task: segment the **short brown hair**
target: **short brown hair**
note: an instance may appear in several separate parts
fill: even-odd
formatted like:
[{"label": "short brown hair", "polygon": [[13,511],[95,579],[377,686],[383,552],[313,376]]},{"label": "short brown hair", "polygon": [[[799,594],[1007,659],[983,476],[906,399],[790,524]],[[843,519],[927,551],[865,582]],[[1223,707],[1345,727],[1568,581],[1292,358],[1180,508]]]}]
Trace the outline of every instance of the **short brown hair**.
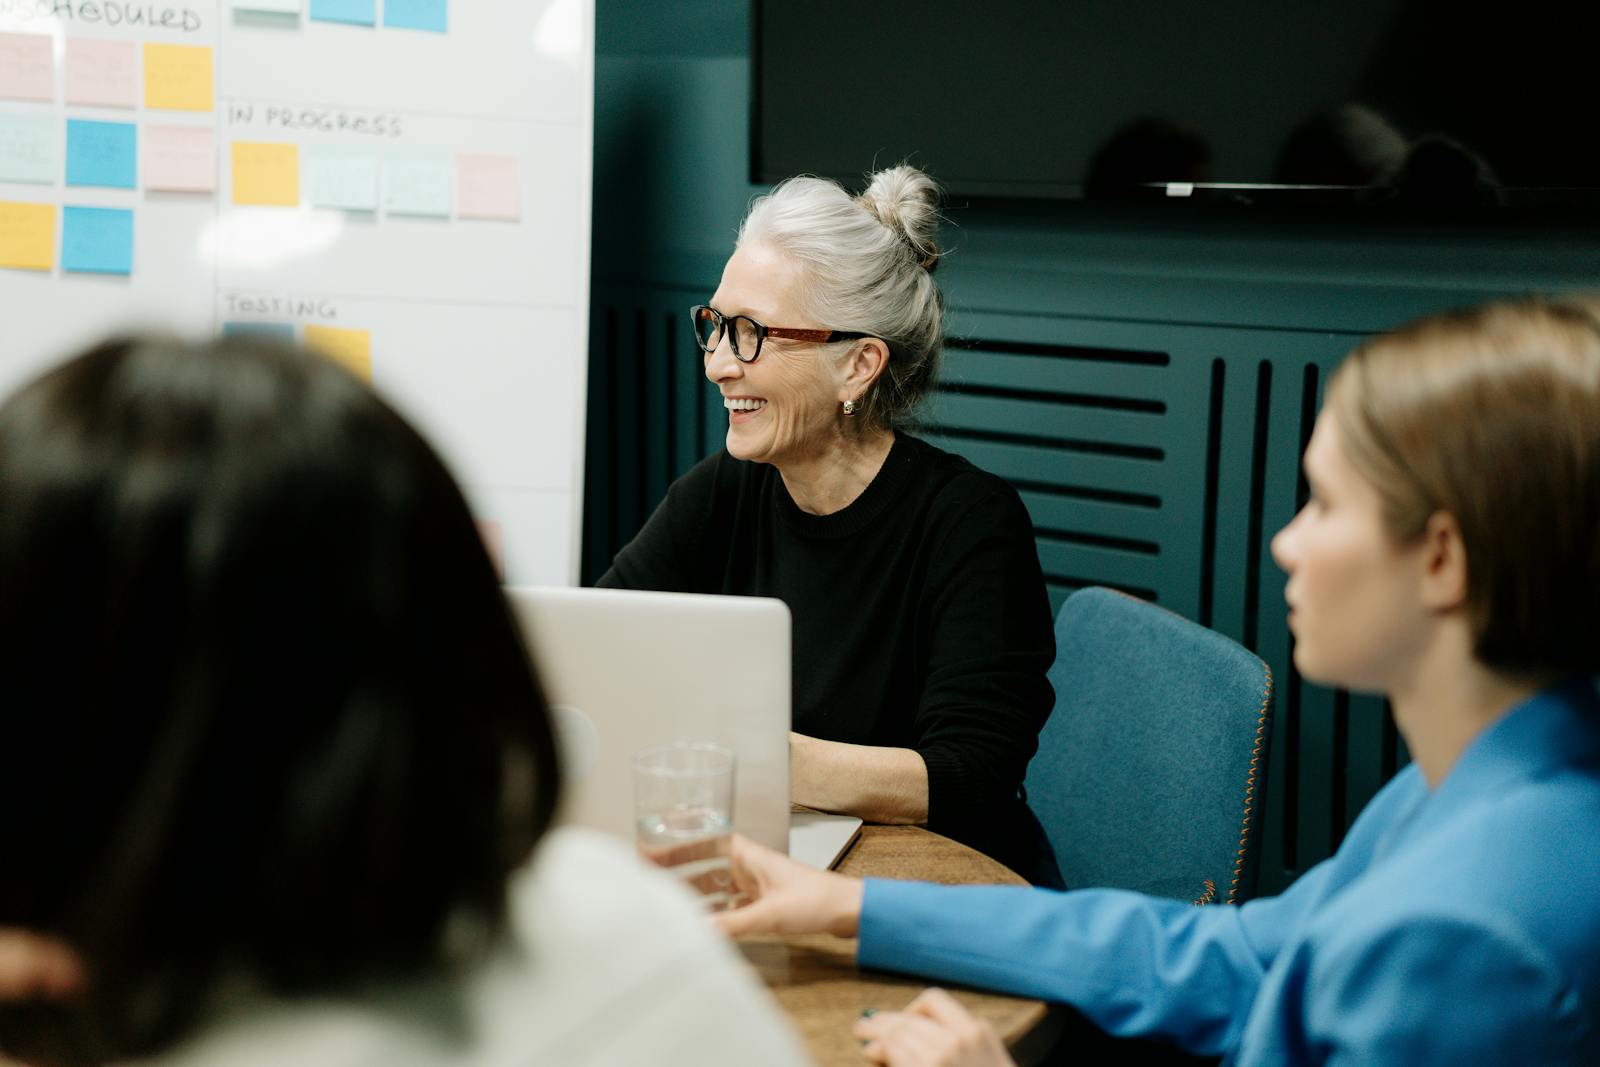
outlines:
[{"label": "short brown hair", "polygon": [[1381,495],[1388,532],[1401,544],[1415,540],[1436,512],[1450,513],[1460,526],[1468,560],[1467,605],[1478,659],[1486,665],[1513,675],[1548,678],[1600,669],[1600,434],[1600,302],[1575,298],[1558,301],[1527,299],[1430,316],[1361,344],[1328,382],[1326,408],[1337,422],[1346,459]]}]

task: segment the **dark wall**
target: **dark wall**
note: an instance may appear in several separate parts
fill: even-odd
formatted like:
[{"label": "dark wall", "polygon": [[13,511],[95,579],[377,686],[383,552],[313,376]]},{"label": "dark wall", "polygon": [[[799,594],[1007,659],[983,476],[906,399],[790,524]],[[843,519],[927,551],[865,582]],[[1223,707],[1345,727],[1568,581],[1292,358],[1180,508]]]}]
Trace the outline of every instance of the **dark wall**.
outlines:
[{"label": "dark wall", "polygon": [[[945,240],[955,251],[940,267],[954,338],[943,389],[932,406],[927,435],[1016,483],[1032,513],[1053,601],[1084,584],[1107,584],[1135,591],[1241,641],[1264,657],[1277,675],[1277,720],[1264,821],[1262,891],[1273,891],[1334,848],[1352,817],[1404,757],[1381,703],[1302,683],[1293,671],[1282,609],[1282,580],[1267,552],[1271,533],[1290,518],[1303,491],[1297,465],[1327,372],[1359,337],[1428,311],[1514,293],[1600,287],[1600,236],[1591,228],[1299,220],[1248,212],[1085,212],[1079,204],[952,203]],[[583,572],[592,581],[648,515],[671,479],[720,443],[723,426],[684,321],[686,308],[713,291],[748,200],[761,190],[748,182],[749,15],[739,0],[653,5],[598,0],[592,349]]]}]

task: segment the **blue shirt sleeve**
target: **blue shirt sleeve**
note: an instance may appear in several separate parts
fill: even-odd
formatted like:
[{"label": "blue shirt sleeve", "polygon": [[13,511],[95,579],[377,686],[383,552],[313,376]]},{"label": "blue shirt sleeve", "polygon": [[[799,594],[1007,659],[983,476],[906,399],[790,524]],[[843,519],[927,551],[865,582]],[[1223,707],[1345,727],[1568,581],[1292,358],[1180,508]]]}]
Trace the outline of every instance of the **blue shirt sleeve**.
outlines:
[{"label": "blue shirt sleeve", "polygon": [[1023,887],[944,886],[870,879],[865,884],[858,957],[861,965],[1072,1005],[1109,1034],[1158,1037],[1200,1054],[1217,1055],[1237,1044],[1260,985],[1277,951],[1319,898],[1327,870],[1326,864],[1302,876],[1285,894],[1242,906],[1204,906],[1118,890],[1094,889],[1061,893]]}]

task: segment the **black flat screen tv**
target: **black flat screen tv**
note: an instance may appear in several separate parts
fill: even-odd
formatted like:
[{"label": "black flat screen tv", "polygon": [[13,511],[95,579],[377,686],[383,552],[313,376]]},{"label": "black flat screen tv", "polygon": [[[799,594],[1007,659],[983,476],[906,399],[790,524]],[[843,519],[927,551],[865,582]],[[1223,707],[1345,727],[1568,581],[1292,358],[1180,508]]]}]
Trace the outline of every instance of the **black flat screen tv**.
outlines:
[{"label": "black flat screen tv", "polygon": [[934,174],[958,198],[1280,201],[1461,207],[1600,205],[1600,155],[1593,130],[1600,115],[1600,5],[1542,0],[1490,5],[1440,0],[1295,0],[1199,3],[1122,0],[753,0],[752,179],[765,184],[802,172],[854,182],[873,168],[908,159]]}]

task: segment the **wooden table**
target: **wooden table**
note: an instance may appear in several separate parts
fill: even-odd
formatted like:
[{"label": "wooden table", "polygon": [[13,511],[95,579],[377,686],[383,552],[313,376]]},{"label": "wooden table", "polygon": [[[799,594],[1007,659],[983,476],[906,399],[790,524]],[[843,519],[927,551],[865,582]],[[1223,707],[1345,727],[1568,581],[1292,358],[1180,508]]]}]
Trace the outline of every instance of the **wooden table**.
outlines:
[{"label": "wooden table", "polygon": [[[751,936],[737,943],[798,1029],[815,1061],[824,1067],[865,1064],[851,1028],[864,1009],[899,1010],[929,985],[929,981],[858,969],[855,961],[856,941],[824,935],[799,936]],[[922,880],[950,884],[1028,884],[1005,866],[957,842],[916,827],[868,826],[836,869],[849,875]],[[1061,1028],[1055,1016],[1044,1002],[954,988],[950,992],[971,1012],[993,1025],[1022,1065],[1037,1061],[1050,1046]]]}]

